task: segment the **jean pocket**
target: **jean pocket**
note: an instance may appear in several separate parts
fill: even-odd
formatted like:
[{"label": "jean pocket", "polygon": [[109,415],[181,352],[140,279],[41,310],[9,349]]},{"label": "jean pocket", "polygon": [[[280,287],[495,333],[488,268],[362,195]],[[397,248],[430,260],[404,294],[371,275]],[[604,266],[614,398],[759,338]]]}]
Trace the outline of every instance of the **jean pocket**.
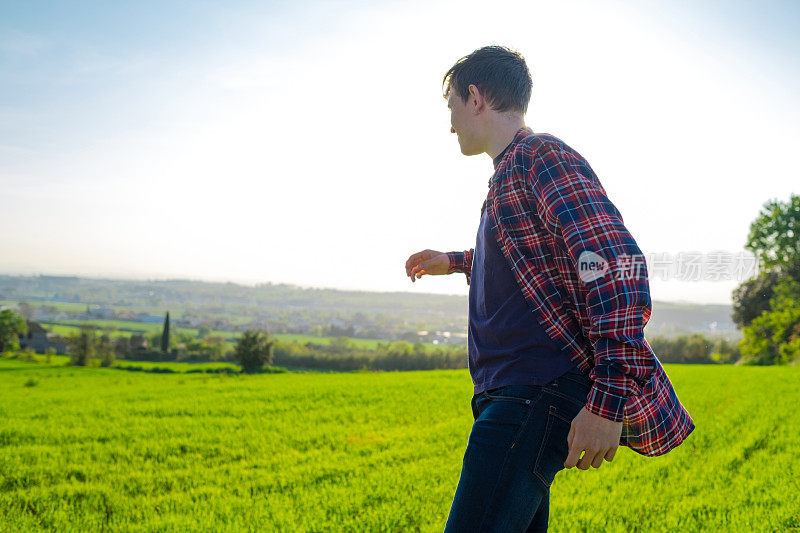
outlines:
[{"label": "jean pocket", "polygon": [[556,379],[563,380],[568,380],[585,386],[586,385],[591,386],[592,382],[588,375],[582,373],[578,374],[573,372],[566,372]]},{"label": "jean pocket", "polygon": [[520,436],[524,434],[534,410],[536,403],[534,399],[511,396],[501,396],[496,399],[485,394],[476,400],[475,409],[476,416],[468,442],[468,447],[474,449],[502,449],[509,451],[515,448]]},{"label": "jean pocket", "polygon": [[538,386],[520,385],[508,385],[498,388],[484,391],[483,395],[487,398],[493,401],[508,401],[515,402],[527,405],[532,405],[541,394],[544,388]]},{"label": "jean pocket", "polygon": [[577,406],[578,410],[586,404],[589,393],[591,391],[592,383],[589,379],[575,376],[564,375],[557,378],[546,386],[546,392],[547,392],[562,400],[569,402],[573,407]]},{"label": "jean pocket", "polygon": [[576,416],[579,409],[569,406],[556,405],[552,402],[549,406],[545,432],[539,448],[533,468],[533,472],[546,489],[550,487],[557,473],[564,468],[564,464],[568,456],[569,450],[567,439],[571,426],[572,419]]}]

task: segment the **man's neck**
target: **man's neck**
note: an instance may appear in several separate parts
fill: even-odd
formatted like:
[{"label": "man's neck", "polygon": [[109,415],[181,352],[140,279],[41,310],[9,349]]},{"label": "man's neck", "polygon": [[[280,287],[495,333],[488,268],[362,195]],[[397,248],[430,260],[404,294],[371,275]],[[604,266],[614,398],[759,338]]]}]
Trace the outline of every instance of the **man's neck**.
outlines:
[{"label": "man's neck", "polygon": [[486,151],[490,158],[495,159],[514,139],[517,133],[521,128],[525,127],[524,118],[519,115],[498,115],[497,119],[494,123],[488,138],[488,147]]}]

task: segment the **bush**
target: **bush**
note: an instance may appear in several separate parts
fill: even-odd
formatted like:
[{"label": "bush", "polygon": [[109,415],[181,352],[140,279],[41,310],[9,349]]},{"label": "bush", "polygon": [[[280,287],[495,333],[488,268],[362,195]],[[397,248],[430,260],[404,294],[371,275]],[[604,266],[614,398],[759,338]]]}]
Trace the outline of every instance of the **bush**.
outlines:
[{"label": "bush", "polygon": [[347,353],[338,353],[327,346],[308,342],[302,344],[296,341],[286,342],[276,341],[274,350],[275,354],[275,364],[295,368],[320,369],[336,371],[385,370],[391,371],[401,370],[460,369],[467,368],[467,346],[444,346],[433,348],[427,347],[421,343],[410,344],[404,341],[398,341],[394,343],[379,343],[375,349],[360,348],[354,345]]},{"label": "bush", "polygon": [[237,342],[234,352],[235,358],[242,368],[242,372],[249,373],[259,372],[264,366],[273,364],[273,349],[274,341],[270,340],[267,332],[258,330],[247,330]]},{"label": "bush", "polygon": [[93,325],[82,325],[79,332],[69,337],[67,341],[69,344],[69,364],[75,366],[88,366],[95,354],[97,349],[97,332]]},{"label": "bush", "polygon": [[100,366],[105,367],[112,367],[115,359],[115,350],[111,338],[107,335],[100,336],[97,346],[97,354],[100,360]]},{"label": "bush", "polygon": [[659,336],[648,339],[648,343],[659,360],[664,363],[733,363],[739,360],[740,356],[737,346],[723,338],[711,338],[699,333],[694,333],[689,335],[681,335],[670,338]]},{"label": "bush", "polygon": [[38,362],[36,357],[35,352],[31,347],[27,347],[22,350],[22,355],[21,360],[28,362]]}]

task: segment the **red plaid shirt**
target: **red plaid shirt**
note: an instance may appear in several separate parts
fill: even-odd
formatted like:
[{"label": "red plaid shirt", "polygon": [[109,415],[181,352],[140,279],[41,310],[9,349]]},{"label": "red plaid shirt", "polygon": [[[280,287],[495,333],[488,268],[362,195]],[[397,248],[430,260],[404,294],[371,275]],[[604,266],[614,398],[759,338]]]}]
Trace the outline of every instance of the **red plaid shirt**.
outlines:
[{"label": "red plaid shirt", "polygon": [[[645,338],[643,330],[651,315],[649,285],[644,257],[587,161],[558,138],[547,134],[535,134],[527,127],[519,130],[489,182],[489,191],[484,205],[498,233],[498,243],[527,302],[548,334],[561,343],[577,367],[594,382],[585,406],[589,411],[610,420],[624,422],[620,443],[643,455],[653,456],[664,454],[681,443],[695,427],[689,414],[679,401],[666,373]],[[469,285],[474,248],[461,252],[449,252],[450,272],[464,272]],[[597,261],[591,271],[587,259]]]}]

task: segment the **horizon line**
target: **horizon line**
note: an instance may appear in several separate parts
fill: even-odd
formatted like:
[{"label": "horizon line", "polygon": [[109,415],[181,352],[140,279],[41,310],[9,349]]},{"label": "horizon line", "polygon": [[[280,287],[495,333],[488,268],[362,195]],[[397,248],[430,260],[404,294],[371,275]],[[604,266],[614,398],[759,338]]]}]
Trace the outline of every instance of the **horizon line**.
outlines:
[{"label": "horizon line", "polygon": [[[25,273],[17,271],[7,271],[0,269],[0,276],[15,277],[30,277],[73,278],[100,281],[113,281],[184,282],[230,284],[253,288],[270,285],[283,285],[295,287],[305,290],[320,290],[344,292],[357,292],[381,294],[393,293],[426,295],[431,296],[456,296],[468,298],[466,294],[456,293],[422,292],[395,290],[376,290],[354,289],[328,286],[299,284],[297,283],[267,280],[263,281],[248,281],[232,278],[203,278],[177,277],[170,275],[146,274],[110,274],[106,275],[90,274],[68,273],[49,274],[44,272],[30,273]],[[683,299],[670,300],[656,299],[650,301],[673,304],[696,305],[718,305],[731,306],[731,303],[696,302]]]}]

